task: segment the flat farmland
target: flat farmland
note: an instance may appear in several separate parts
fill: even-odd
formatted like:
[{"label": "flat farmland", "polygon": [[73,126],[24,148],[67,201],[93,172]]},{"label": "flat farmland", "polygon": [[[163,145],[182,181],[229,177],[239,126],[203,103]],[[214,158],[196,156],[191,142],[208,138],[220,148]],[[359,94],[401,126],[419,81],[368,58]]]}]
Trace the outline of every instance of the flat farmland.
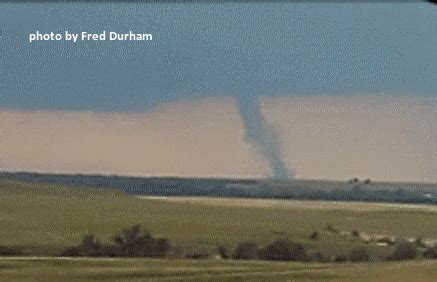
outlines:
[{"label": "flat farmland", "polygon": [[94,258],[49,258],[45,257],[39,258],[0,258],[0,280],[5,281],[94,281],[98,280],[113,281],[240,281],[244,280],[257,281],[370,281],[434,281],[437,274],[437,261],[420,261],[362,264],[328,264],[280,262],[244,261],[227,261],[209,260],[203,261],[156,259],[116,259]]},{"label": "flat farmland", "polygon": [[[329,256],[346,252],[354,245],[365,245],[359,239],[330,232],[324,229],[329,224],[343,234],[355,230],[360,233],[372,235],[385,235],[405,238],[420,237],[432,239],[437,237],[437,212],[435,206],[374,203],[275,200],[222,198],[164,197],[139,197],[108,189],[93,190],[95,189],[70,188],[58,185],[48,185],[13,182],[0,182],[0,244],[24,247],[26,254],[57,254],[60,249],[79,243],[84,235],[92,233],[105,242],[110,241],[115,232],[138,223],[154,234],[168,238],[174,244],[207,250],[214,250],[218,244],[231,249],[241,241],[253,240],[261,245],[267,244],[281,235],[301,243],[310,249],[317,249]],[[376,252],[385,253],[389,248],[377,246],[371,246]],[[315,241],[308,238],[313,231],[319,232],[319,239]]]}]

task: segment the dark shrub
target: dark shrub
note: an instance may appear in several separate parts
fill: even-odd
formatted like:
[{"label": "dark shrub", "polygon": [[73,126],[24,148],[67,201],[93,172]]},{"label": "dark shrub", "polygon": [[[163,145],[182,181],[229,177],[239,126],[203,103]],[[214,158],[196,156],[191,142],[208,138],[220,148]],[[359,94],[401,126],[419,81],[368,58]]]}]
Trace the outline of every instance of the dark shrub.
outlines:
[{"label": "dark shrub", "polygon": [[348,258],[351,262],[356,262],[369,261],[369,256],[365,247],[355,247],[357,248],[353,248],[350,252]]},{"label": "dark shrub", "polygon": [[307,260],[307,257],[305,249],[303,245],[294,242],[286,239],[278,239],[266,247],[263,251],[263,258],[268,260],[291,261],[303,261]]},{"label": "dark shrub", "polygon": [[70,247],[64,250],[61,255],[66,256],[88,256],[93,257],[102,256],[106,256],[105,249],[103,245],[100,242],[95,236],[91,234],[92,235],[85,235],[80,245]]},{"label": "dark shrub", "polygon": [[351,233],[352,236],[358,238],[360,237],[360,235],[358,231],[356,230],[352,230]]},{"label": "dark shrub", "polygon": [[128,229],[123,230],[120,234],[117,234],[114,238],[114,243],[118,246],[120,250],[120,254],[123,256],[144,256],[144,249],[146,245],[151,239],[151,235],[147,232],[143,231],[139,225],[136,225]]},{"label": "dark shrub", "polygon": [[417,256],[417,252],[416,248],[414,244],[406,241],[401,241],[396,244],[396,245],[394,250],[390,256],[389,259],[394,260],[404,260],[413,259]]},{"label": "dark shrub", "polygon": [[338,263],[342,263],[347,261],[347,257],[345,255],[341,255],[342,254],[338,255],[335,255],[332,260],[334,262]]},{"label": "dark shrub", "polygon": [[208,252],[199,250],[192,250],[185,253],[184,258],[193,259],[205,259],[209,258],[210,254]]},{"label": "dark shrub", "polygon": [[227,248],[222,245],[218,245],[217,248],[218,255],[223,259],[228,259],[230,257]]},{"label": "dark shrub", "polygon": [[61,256],[65,256],[74,257],[83,256],[83,254],[81,250],[80,246],[73,246],[65,249],[61,254]]},{"label": "dark shrub", "polygon": [[259,250],[258,246],[255,242],[249,241],[245,242],[242,242],[238,244],[233,253],[232,256],[233,259],[254,259],[258,258]]},{"label": "dark shrub", "polygon": [[155,257],[161,257],[166,255],[169,251],[171,247],[169,240],[165,238],[159,238],[157,239],[153,239],[151,243],[150,242],[150,247],[148,251],[146,247],[146,256]]},{"label": "dark shrub", "polygon": [[80,245],[67,248],[60,254],[66,256],[88,256],[92,257],[103,256],[108,256],[112,257],[121,256],[134,256],[157,257],[165,256],[169,251],[171,247],[169,241],[164,238],[155,238],[143,230],[137,225],[131,228],[124,230],[119,234],[114,237],[115,245],[104,245],[93,235],[86,235],[83,239]]},{"label": "dark shrub", "polygon": [[331,225],[333,224],[327,224],[325,228],[327,231],[334,233],[339,233],[339,231],[335,228]]},{"label": "dark shrub", "polygon": [[311,233],[309,239],[312,240],[317,240],[319,237],[319,233],[316,231],[315,231]]},{"label": "dark shrub", "polygon": [[329,259],[322,254],[322,253],[318,251],[314,253],[312,253],[309,255],[309,259],[310,261],[319,262],[329,262]]},{"label": "dark shrub", "polygon": [[422,236],[420,236],[416,238],[414,242],[415,243],[417,247],[422,248],[426,248],[426,245],[423,240]]},{"label": "dark shrub", "polygon": [[84,237],[80,246],[81,251],[83,256],[104,256],[103,247],[99,240],[93,235],[91,234],[92,235],[87,235]]},{"label": "dark shrub", "polygon": [[20,255],[23,253],[18,248],[5,246],[0,246],[0,256],[9,256]]},{"label": "dark shrub", "polygon": [[103,245],[102,248],[102,252],[105,256],[112,257],[116,257],[121,256],[120,250],[118,246],[112,245]]},{"label": "dark shrub", "polygon": [[437,246],[434,246],[434,247],[426,249],[424,253],[423,252],[423,257],[431,259],[436,259],[437,257]]},{"label": "dark shrub", "polygon": [[158,239],[154,238],[151,234],[143,230],[138,224],[132,227],[124,230],[119,234],[114,237],[114,242],[118,248],[120,256],[136,257],[134,256],[156,257],[160,257],[165,255],[169,251],[170,247],[169,241],[166,239]]}]

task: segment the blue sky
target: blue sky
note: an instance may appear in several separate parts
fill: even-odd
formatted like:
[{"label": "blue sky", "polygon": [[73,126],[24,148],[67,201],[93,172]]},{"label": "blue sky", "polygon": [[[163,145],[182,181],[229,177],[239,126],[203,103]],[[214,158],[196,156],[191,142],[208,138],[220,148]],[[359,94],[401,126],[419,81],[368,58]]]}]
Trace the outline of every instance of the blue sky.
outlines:
[{"label": "blue sky", "polygon": [[[324,95],[329,94],[352,95],[363,93],[384,93],[437,97],[437,8],[425,3],[383,4],[310,3],[202,4],[131,4],[109,3],[101,4],[1,3],[0,24],[4,34],[0,42],[0,107],[26,109],[52,109],[110,111],[145,111],[160,103],[213,96],[260,95]],[[99,32],[103,30],[144,32],[153,34],[153,42],[82,42],[78,43],[48,42],[28,43],[28,34],[37,30],[44,32],[82,31]]]}]

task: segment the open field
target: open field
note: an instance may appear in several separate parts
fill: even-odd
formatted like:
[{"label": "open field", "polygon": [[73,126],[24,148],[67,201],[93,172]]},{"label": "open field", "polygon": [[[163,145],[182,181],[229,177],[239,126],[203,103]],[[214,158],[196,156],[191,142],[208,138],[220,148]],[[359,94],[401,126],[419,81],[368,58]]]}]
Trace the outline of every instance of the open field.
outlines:
[{"label": "open field", "polygon": [[[27,184],[12,182],[0,182],[0,244],[21,246],[27,254],[45,255],[57,254],[61,248],[79,243],[85,234],[92,233],[104,241],[108,242],[117,231],[135,224],[140,224],[154,234],[168,238],[174,244],[204,250],[215,250],[217,243],[231,249],[240,241],[253,240],[260,244],[266,244],[281,235],[302,243],[310,250],[319,250],[328,256],[345,253],[353,246],[365,244],[358,239],[348,236],[342,236],[323,230],[328,223],[339,230],[347,232],[354,230],[369,234],[382,234],[406,238],[422,236],[426,239],[437,238],[437,212],[433,206],[419,206],[413,205],[403,206],[390,204],[310,201],[305,202],[277,200],[186,198],[140,198],[112,190],[73,189],[51,185]],[[370,246],[376,254],[385,254],[390,251],[388,247]],[[309,240],[310,233],[316,230],[320,233],[320,240]]]},{"label": "open field", "polygon": [[93,281],[99,280],[112,281],[142,281],[146,280],[157,281],[239,281],[243,279],[253,281],[394,281],[434,281],[437,274],[437,261],[423,261],[359,264],[318,264],[314,263],[308,264],[284,262],[242,261],[223,261],[211,260],[201,261],[150,259],[129,259],[79,258],[75,259],[67,258],[0,258],[0,280],[5,281]]},{"label": "open field", "polygon": [[169,197],[163,196],[138,196],[139,198],[147,200],[156,200],[171,203],[183,203],[193,205],[215,206],[248,208],[285,209],[297,210],[302,209],[306,210],[341,211],[372,212],[395,211],[411,211],[409,212],[420,211],[437,213],[437,206],[433,205],[411,204],[388,203],[370,202],[333,201],[290,200],[266,199],[229,198],[205,197],[189,197],[173,196]]},{"label": "open field", "polygon": [[[350,231],[357,230],[362,234],[382,234],[406,238],[422,236],[426,239],[437,238],[437,210],[435,206],[373,203],[275,200],[225,198],[133,196],[114,190],[68,188],[57,185],[30,184],[0,181],[0,245],[16,246],[23,249],[25,257],[0,257],[0,280],[28,279],[44,281],[51,280],[94,280],[99,279],[128,280],[141,280],[145,278],[156,280],[191,280],[208,279],[236,281],[243,277],[252,280],[272,279],[278,280],[365,281],[432,281],[437,275],[437,261],[417,260],[402,263],[377,261],[378,259],[389,254],[393,247],[365,243],[361,240],[350,235]],[[154,234],[168,238],[172,245],[214,252],[218,243],[231,250],[241,241],[252,240],[264,245],[279,237],[286,237],[304,245],[308,252],[320,251],[328,257],[347,253],[355,246],[365,246],[376,261],[366,264],[351,264],[287,263],[259,261],[229,261],[212,258],[204,260],[160,259],[59,258],[50,256],[59,254],[62,249],[79,243],[84,235],[91,233],[108,243],[116,232],[135,224],[140,224]],[[345,234],[336,234],[324,229],[328,223]],[[317,230],[320,234],[318,240],[310,240],[308,235]]]}]

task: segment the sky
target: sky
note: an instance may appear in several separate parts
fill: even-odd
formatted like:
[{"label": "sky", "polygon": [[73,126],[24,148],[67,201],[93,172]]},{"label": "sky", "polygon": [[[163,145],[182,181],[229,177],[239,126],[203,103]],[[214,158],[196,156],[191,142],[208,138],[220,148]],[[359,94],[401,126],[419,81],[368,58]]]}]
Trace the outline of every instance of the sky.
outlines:
[{"label": "sky", "polygon": [[[437,8],[427,3],[292,3],[196,4],[46,3],[0,3],[0,117],[0,168],[4,170],[32,170],[78,172],[106,172],[143,175],[266,176],[270,174],[268,166],[244,137],[244,126],[235,103],[239,96],[262,100],[264,117],[279,129],[284,158],[297,177],[341,179],[357,175],[389,180],[437,181],[436,118],[437,82]],[[28,34],[37,30],[44,32],[97,32],[106,31],[153,33],[153,40],[148,42],[44,42],[28,43]],[[326,106],[336,110],[326,112]]]}]

